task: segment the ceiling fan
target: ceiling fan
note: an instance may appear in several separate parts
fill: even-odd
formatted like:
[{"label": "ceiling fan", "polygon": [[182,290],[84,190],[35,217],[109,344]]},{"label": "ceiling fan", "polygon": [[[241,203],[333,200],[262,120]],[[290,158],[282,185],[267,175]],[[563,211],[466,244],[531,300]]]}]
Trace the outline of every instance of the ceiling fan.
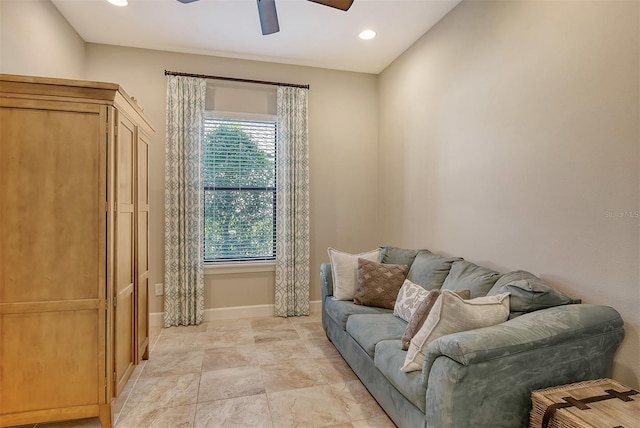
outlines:
[{"label": "ceiling fan", "polygon": [[[258,9],[262,32],[263,35],[273,34],[279,31],[279,26],[275,2],[275,0],[256,0],[257,2]],[[354,0],[307,0],[309,1],[323,5],[346,11],[350,8]],[[199,0],[177,0],[183,4],[195,2]]]}]

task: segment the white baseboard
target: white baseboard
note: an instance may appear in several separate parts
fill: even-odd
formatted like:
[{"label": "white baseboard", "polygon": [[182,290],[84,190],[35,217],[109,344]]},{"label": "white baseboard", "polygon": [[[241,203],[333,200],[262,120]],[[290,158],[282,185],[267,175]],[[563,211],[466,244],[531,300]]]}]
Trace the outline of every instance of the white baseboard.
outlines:
[{"label": "white baseboard", "polygon": [[[204,321],[208,321],[260,317],[268,317],[274,315],[274,304],[268,304],[266,305],[243,306],[237,307],[217,308],[205,309]],[[164,312],[149,313],[149,323],[150,327],[162,327],[164,323]],[[310,310],[311,314],[320,313],[322,309],[321,301],[310,301]]]}]

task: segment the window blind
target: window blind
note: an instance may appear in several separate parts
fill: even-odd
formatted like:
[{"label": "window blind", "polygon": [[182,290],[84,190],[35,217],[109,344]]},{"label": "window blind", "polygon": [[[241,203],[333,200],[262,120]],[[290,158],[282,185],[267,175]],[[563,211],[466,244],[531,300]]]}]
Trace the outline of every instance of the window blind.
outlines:
[{"label": "window blind", "polygon": [[203,150],[202,178],[204,189],[204,261],[230,261],[271,260],[275,259],[275,247],[276,171],[275,167],[276,147],[276,121],[217,118],[206,118],[205,123],[205,136]]}]

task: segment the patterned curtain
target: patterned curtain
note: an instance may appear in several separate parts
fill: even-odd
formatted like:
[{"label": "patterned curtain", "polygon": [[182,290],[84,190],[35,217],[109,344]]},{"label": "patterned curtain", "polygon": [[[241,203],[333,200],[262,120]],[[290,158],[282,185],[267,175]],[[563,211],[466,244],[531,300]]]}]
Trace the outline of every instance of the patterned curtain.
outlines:
[{"label": "patterned curtain", "polygon": [[307,102],[308,89],[278,86],[277,93],[277,161],[276,232],[275,315],[285,317],[292,316],[309,315],[309,174]]},{"label": "patterned curtain", "polygon": [[165,186],[165,245],[164,326],[196,325],[204,320],[204,287],[202,235],[203,227],[203,193],[200,174],[201,156],[201,146],[204,130],[204,123],[206,80],[197,78],[169,75],[167,85],[166,155]]}]

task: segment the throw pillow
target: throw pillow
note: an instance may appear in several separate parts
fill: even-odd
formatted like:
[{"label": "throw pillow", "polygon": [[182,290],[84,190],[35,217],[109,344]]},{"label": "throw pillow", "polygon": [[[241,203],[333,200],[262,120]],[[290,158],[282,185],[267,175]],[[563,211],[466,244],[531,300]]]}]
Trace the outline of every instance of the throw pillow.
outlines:
[{"label": "throw pillow", "polygon": [[[422,300],[409,320],[408,324],[401,339],[402,345],[402,350],[408,350],[411,340],[423,325],[428,315],[432,309],[437,299],[441,293],[441,290],[431,290],[428,294],[426,298]],[[466,300],[470,299],[470,290],[459,290],[454,292]]]},{"label": "throw pillow", "polygon": [[393,309],[400,289],[408,271],[408,266],[404,265],[378,263],[361,258],[358,258],[358,273],[357,277],[358,285],[354,297],[355,304]]},{"label": "throw pillow", "polygon": [[450,290],[443,290],[434,305],[421,328],[411,340],[404,364],[400,369],[404,372],[421,370],[428,344],[440,337],[446,335],[498,324],[508,319],[509,313],[509,293],[492,296],[487,296],[469,300],[465,300]]},{"label": "throw pillow", "polygon": [[462,259],[458,257],[445,258],[428,251],[420,251],[417,255],[408,273],[407,278],[414,283],[420,285],[428,290],[440,289],[446,278],[453,263]]},{"label": "throw pillow", "polygon": [[394,307],[394,315],[408,322],[419,305],[427,296],[430,293],[422,287],[413,283],[409,280],[407,278],[400,289]]},{"label": "throw pillow", "polygon": [[471,291],[471,298],[485,296],[491,289],[501,276],[501,274],[495,271],[479,266],[467,261],[461,260],[453,263],[450,270],[449,274],[442,285],[442,289],[457,290],[464,290],[466,289]]},{"label": "throw pillow", "polygon": [[580,303],[580,300],[573,299],[565,295],[552,287],[543,280],[533,274],[526,271],[519,270],[505,274],[500,278],[489,292],[488,295],[494,295],[508,292],[511,294],[510,301],[510,308],[512,312],[526,313],[545,308],[562,305],[576,303]]},{"label": "throw pillow", "polygon": [[328,248],[328,252],[331,266],[333,281],[333,300],[353,300],[355,292],[357,280],[357,264],[358,258],[379,262],[381,251],[379,248],[375,250],[364,253],[356,254],[351,254],[339,251],[332,248]]}]

